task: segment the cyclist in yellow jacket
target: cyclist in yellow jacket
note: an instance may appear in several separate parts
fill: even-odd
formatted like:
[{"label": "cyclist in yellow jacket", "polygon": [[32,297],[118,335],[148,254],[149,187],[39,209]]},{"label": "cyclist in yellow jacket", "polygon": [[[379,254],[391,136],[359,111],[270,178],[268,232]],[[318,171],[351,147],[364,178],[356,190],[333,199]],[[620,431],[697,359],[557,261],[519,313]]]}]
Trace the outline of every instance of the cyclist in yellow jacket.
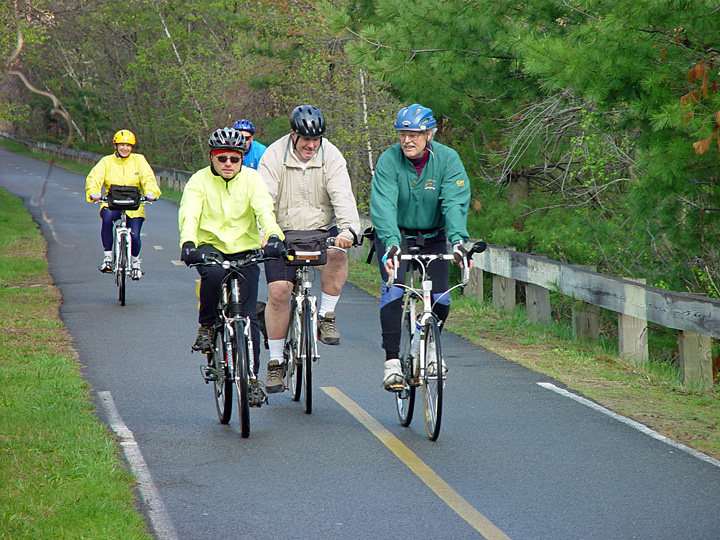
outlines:
[{"label": "cyclist in yellow jacket", "polygon": [[[243,156],[247,149],[246,139],[240,131],[232,128],[221,128],[212,133],[209,140],[209,165],[193,174],[185,186],[178,212],[181,250],[181,260],[188,266],[195,265],[201,278],[200,287],[199,331],[192,349],[207,354],[212,350],[214,326],[225,269],[202,265],[204,256],[213,252],[225,260],[241,260],[252,250],[263,247],[265,254],[271,257],[281,257],[284,247],[282,241],[284,234],[275,219],[273,200],[261,175],[254,169],[243,166]],[[259,368],[260,342],[260,330],[256,309],[260,270],[256,264],[241,269],[243,279],[240,286],[241,304],[241,316],[250,317],[254,359],[253,371],[256,376]],[[254,378],[251,391],[255,396],[262,392]],[[261,238],[258,225],[262,228],[266,241]]]},{"label": "cyclist in yellow jacket", "polygon": [[[137,186],[148,201],[156,200],[162,194],[152,169],[143,155],[132,152],[137,140],[131,131],[123,129],[114,134],[113,141],[115,148],[114,154],[103,157],[92,169],[86,178],[86,197],[89,203],[101,200],[103,187],[107,192],[111,184]],[[104,203],[99,211],[102,220],[101,237],[104,253],[104,258],[99,268],[101,272],[108,273],[112,271],[113,223],[120,218],[120,211],[108,209]],[[140,232],[145,218],[144,204],[136,211],[127,210],[128,224],[131,231],[132,247],[131,278],[138,281],[142,276],[141,263],[139,256],[141,248]]]}]

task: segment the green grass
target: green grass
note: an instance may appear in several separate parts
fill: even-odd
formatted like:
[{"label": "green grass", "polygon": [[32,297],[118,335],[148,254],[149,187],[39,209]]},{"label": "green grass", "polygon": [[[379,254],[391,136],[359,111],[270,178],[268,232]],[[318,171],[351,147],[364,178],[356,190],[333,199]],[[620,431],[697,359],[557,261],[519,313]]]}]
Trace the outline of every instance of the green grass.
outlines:
[{"label": "green grass", "polygon": [[[553,378],[620,414],[636,419],[664,435],[720,459],[720,393],[717,386],[705,389],[691,388],[683,384],[677,368],[667,360],[667,347],[658,349],[656,358],[646,366],[636,367],[620,359],[617,353],[617,341],[609,330],[598,341],[573,339],[570,321],[562,318],[547,327],[528,323],[523,306],[518,306],[513,314],[502,314],[492,309],[489,303],[454,295],[446,328],[510,360]],[[377,297],[381,288],[376,265],[351,262],[349,281]],[[563,306],[556,306],[555,312],[563,314]]]},{"label": "green grass", "polygon": [[71,340],[59,316],[60,294],[51,282],[45,257],[45,241],[20,200],[0,190],[0,319],[3,323],[0,333],[0,438],[0,539],[150,539],[146,526],[135,505],[133,476],[125,469],[119,455],[117,441],[95,415],[88,384],[82,378]]}]

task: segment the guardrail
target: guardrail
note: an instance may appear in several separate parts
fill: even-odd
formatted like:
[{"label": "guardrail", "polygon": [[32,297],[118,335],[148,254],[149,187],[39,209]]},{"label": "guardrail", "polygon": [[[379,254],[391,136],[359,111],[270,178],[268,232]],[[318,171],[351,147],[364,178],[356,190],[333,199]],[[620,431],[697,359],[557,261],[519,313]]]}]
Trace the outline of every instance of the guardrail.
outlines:
[{"label": "guardrail", "polygon": [[[6,131],[0,131],[0,137],[14,141],[28,148],[31,152],[46,155],[50,155],[59,156],[67,160],[91,167],[95,165],[104,155],[70,148],[63,148],[62,146],[50,143],[34,141],[22,138],[14,135]],[[160,187],[169,187],[178,191],[183,191],[185,184],[193,173],[186,171],[151,165],[156,177],[156,181]]]},{"label": "guardrail", "polygon": [[492,300],[494,308],[507,312],[514,310],[516,299],[516,281],[525,284],[527,319],[539,323],[549,323],[551,315],[550,292],[554,291],[584,302],[583,306],[573,307],[573,335],[597,338],[599,333],[599,308],[618,313],[619,354],[636,365],[648,362],[648,321],[678,331],[679,360],[684,382],[700,386],[713,384],[712,338],[720,338],[720,300],[692,294],[675,292],[647,285],[641,280],[612,277],[597,272],[590,268],[557,262],[538,255],[527,254],[496,246],[489,246],[484,253],[474,255],[474,267],[465,294],[483,299],[483,271],[492,274],[493,285]]},{"label": "guardrail", "polygon": [[[620,356],[635,364],[642,364],[648,362],[648,321],[678,331],[679,362],[684,382],[699,386],[713,384],[712,338],[720,338],[720,301],[698,295],[675,292],[646,285],[640,280],[613,277],[598,273],[591,268],[557,262],[539,255],[525,254],[510,248],[490,245],[484,253],[474,255],[474,266],[463,294],[483,300],[483,271],[492,274],[492,302],[495,309],[507,312],[514,311],[516,303],[516,282],[524,283],[527,318],[533,322],[547,325],[551,320],[550,292],[557,292],[583,302],[584,306],[573,306],[572,313],[574,336],[599,337],[599,309],[605,309],[618,314],[618,339]],[[66,159],[92,167],[103,155],[64,148],[58,145],[27,140],[0,130],[0,136],[20,143],[37,153],[60,155]],[[163,167],[152,166],[159,184],[181,191],[192,173]],[[355,259],[364,258],[365,249],[353,248],[350,255]],[[369,218],[363,217],[363,228],[371,224]]]}]

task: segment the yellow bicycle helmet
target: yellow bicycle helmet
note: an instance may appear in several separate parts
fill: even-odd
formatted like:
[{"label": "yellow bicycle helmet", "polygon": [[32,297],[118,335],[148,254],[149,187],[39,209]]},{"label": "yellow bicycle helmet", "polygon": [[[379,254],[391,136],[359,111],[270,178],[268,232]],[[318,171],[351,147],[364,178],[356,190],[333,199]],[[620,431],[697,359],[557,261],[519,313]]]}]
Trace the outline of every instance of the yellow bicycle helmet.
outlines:
[{"label": "yellow bicycle helmet", "polygon": [[120,143],[130,144],[134,146],[136,143],[136,139],[134,135],[131,131],[127,130],[121,130],[116,132],[113,138],[113,143],[116,144],[122,144]]}]

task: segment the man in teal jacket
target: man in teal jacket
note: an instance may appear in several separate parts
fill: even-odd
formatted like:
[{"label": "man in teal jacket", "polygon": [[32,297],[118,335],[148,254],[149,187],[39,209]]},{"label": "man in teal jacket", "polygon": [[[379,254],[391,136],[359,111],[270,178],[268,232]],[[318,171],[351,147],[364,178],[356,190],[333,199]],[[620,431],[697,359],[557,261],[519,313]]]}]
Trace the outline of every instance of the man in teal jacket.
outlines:
[{"label": "man in teal jacket", "polygon": [[[422,253],[446,253],[448,240],[453,247],[453,252],[466,252],[463,244],[469,237],[466,224],[470,197],[469,179],[456,151],[433,140],[438,126],[431,109],[415,104],[399,110],[394,127],[399,132],[400,142],[386,150],[378,160],[371,188],[370,210],[374,228],[376,253],[385,254],[379,261],[380,273],[383,281],[380,312],[382,332],[382,346],[386,354],[383,387],[392,392],[402,388],[399,348],[403,289],[395,285],[388,289],[385,284],[396,263],[395,257],[409,247],[418,246]],[[433,300],[439,299],[433,310],[440,321],[444,322],[449,312],[449,295],[440,296],[449,288],[449,262],[437,260],[430,265],[433,284]],[[403,263],[398,268],[397,283],[403,283],[407,264]]]}]

